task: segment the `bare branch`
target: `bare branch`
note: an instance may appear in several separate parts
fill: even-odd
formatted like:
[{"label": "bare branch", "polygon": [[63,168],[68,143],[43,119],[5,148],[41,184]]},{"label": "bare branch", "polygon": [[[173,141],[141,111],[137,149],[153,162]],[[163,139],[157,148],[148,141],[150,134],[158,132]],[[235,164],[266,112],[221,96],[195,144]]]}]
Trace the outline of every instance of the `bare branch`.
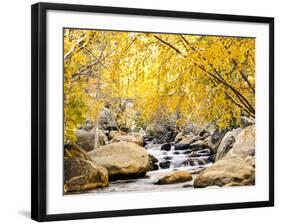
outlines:
[{"label": "bare branch", "polygon": [[77,52],[84,48],[92,38],[94,35],[94,33],[90,35],[87,41],[84,39],[86,39],[85,36],[84,36],[78,40],[76,42],[72,47],[64,56],[64,61],[68,59],[69,59],[74,52]]},{"label": "bare branch", "polygon": [[[255,117],[255,113],[254,115],[251,111],[250,112],[248,108],[243,105],[239,103],[228,93],[227,92],[226,90],[223,90],[226,96],[237,106],[243,110],[245,110],[248,114],[254,118]],[[214,85],[214,86],[218,86],[218,83],[214,80],[212,78],[210,79],[211,81]]]},{"label": "bare branch", "polygon": [[[217,71],[211,63],[208,63],[212,68],[216,74],[216,75],[208,71],[204,68],[196,63],[193,64],[209,75],[227,87],[234,93],[242,104],[253,114],[255,114],[255,110],[246,98],[236,89],[233,86],[226,82],[219,72]],[[163,43],[175,50],[177,53],[183,55],[185,58],[186,56],[182,54],[179,50],[167,42],[161,39],[155,35],[155,37]],[[190,46],[190,47],[193,51],[197,51],[196,50],[186,39],[183,35],[180,35],[182,39],[186,44]],[[205,61],[207,61],[206,57],[205,59],[199,52],[199,56]]]},{"label": "bare branch", "polygon": [[64,60],[67,60],[69,56],[73,53],[77,46],[81,46],[79,45],[84,41],[85,37],[84,35],[83,37],[77,40],[76,42],[71,48],[64,56]]},{"label": "bare branch", "polygon": [[195,64],[196,65],[201,69],[203,71],[207,74],[211,76],[221,83],[225,85],[226,87],[230,88],[233,92],[239,99],[243,105],[247,107],[254,115],[255,113],[255,111],[253,107],[252,106],[244,96],[237,90],[232,86],[226,82],[222,79],[219,78],[215,75],[208,71],[204,68],[202,66],[198,66],[199,65]]},{"label": "bare branch", "polygon": [[164,44],[168,46],[178,53],[179,54],[186,58],[186,56],[179,50],[177,48],[173,46],[169,43],[163,40],[159,37],[156,35],[154,35],[154,37]]},{"label": "bare branch", "polygon": [[254,94],[255,94],[255,90],[248,79],[246,75],[240,70],[239,71],[239,72],[243,78],[246,82],[253,93]]}]

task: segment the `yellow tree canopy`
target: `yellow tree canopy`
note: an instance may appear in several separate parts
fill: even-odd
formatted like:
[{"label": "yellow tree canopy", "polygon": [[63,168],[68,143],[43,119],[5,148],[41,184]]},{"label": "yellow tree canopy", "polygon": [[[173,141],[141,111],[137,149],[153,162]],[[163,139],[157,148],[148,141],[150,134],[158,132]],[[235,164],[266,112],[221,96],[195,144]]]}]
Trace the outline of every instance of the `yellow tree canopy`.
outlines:
[{"label": "yellow tree canopy", "polygon": [[[143,124],[148,124],[158,117],[168,117],[176,115],[178,126],[182,125],[187,119],[202,123],[212,122],[223,128],[235,125],[239,125],[242,112],[250,117],[255,117],[255,39],[253,38],[163,34],[86,30],[64,29],[64,88],[65,138],[74,140],[74,130],[87,119],[96,120],[100,112],[105,105],[111,106],[119,116],[121,122],[125,122],[132,109],[137,115],[134,119]],[[130,102],[130,107],[121,108],[124,102]]]}]

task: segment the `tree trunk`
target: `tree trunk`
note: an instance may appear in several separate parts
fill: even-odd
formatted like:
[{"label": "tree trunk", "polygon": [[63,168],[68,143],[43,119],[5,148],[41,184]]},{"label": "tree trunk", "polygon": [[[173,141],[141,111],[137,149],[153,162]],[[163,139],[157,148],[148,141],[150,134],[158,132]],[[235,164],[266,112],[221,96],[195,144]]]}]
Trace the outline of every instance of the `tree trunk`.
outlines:
[{"label": "tree trunk", "polygon": [[99,146],[99,115],[97,115],[95,119],[95,128],[94,126],[95,130],[95,134],[94,137],[95,135],[94,142],[94,149],[98,148]]}]

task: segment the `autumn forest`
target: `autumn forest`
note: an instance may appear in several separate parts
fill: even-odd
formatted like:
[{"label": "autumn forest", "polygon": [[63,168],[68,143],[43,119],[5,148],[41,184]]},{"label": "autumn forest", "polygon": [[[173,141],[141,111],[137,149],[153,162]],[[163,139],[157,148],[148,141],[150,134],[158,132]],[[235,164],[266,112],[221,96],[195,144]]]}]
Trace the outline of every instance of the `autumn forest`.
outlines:
[{"label": "autumn forest", "polygon": [[[64,29],[64,103],[65,181],[64,186],[65,192],[82,191],[117,191],[159,190],[159,186],[170,189],[204,187],[212,185],[219,186],[254,185],[254,156],[243,158],[244,152],[245,137],[254,151],[255,113],[255,39],[250,37],[233,37],[179,34],[147,33],[95,30]],[[238,174],[233,173],[231,178],[225,183],[226,175],[218,172],[215,180],[208,176],[208,170],[217,171],[216,163],[222,163],[217,167],[242,166]],[[100,175],[90,177],[86,175],[81,179],[80,174],[86,170],[94,171]],[[230,149],[235,153],[236,157],[228,156]],[[77,159],[84,169],[77,168]],[[127,164],[131,159],[135,164]]]}]

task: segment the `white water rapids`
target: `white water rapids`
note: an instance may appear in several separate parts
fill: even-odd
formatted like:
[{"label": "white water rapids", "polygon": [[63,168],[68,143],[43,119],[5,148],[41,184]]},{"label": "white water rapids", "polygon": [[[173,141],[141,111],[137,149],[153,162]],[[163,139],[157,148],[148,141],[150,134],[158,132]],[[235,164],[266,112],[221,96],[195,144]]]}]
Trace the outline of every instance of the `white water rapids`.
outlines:
[{"label": "white water rapids", "polygon": [[[145,147],[150,155],[154,156],[158,160],[157,164],[160,169],[147,172],[145,177],[141,178],[124,180],[110,181],[109,186],[102,188],[98,188],[94,190],[88,191],[84,194],[90,194],[104,192],[102,193],[111,192],[133,192],[156,191],[177,189],[188,188],[193,188],[193,181],[194,179],[202,170],[211,165],[211,163],[208,159],[210,156],[203,152],[197,152],[196,156],[192,155],[188,149],[184,150],[175,150],[173,145],[169,151],[161,150],[161,144],[156,144],[148,143]],[[193,180],[186,182],[182,183],[171,184],[165,185],[160,185],[156,184],[160,178],[166,175],[175,170],[186,170],[190,172],[193,176]]]}]

